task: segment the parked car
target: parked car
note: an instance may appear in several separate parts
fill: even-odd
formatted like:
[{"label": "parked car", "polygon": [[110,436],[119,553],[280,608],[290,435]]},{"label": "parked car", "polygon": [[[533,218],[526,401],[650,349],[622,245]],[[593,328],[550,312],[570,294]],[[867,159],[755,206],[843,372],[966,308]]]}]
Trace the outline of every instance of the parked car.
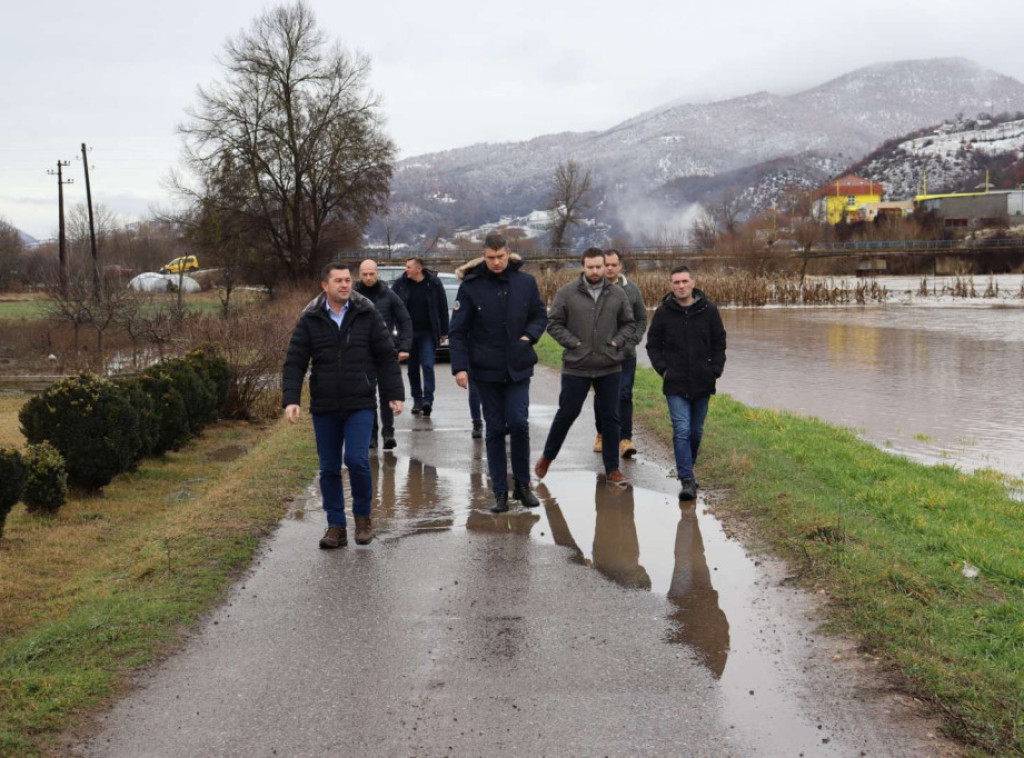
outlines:
[{"label": "parked car", "polygon": [[[444,287],[448,303],[449,321],[452,315],[456,298],[460,283],[459,279],[452,273],[437,273],[438,277]],[[404,266],[378,266],[379,278],[390,286],[405,273]],[[446,361],[450,360],[450,351],[446,334],[436,349],[436,356],[438,360]]]},{"label": "parked car", "polygon": [[162,267],[159,273],[166,274],[178,274],[199,269],[199,263],[196,255],[186,255],[174,259]]}]

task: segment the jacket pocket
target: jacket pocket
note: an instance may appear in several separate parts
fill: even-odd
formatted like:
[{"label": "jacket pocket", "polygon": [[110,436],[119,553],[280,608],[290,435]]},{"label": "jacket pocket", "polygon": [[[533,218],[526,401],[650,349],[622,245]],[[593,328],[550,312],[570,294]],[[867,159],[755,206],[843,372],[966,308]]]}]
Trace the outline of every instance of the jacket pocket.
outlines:
[{"label": "jacket pocket", "polygon": [[526,370],[533,366],[539,361],[535,350],[532,344],[528,341],[516,339],[509,353],[509,368],[514,371],[521,371]]}]

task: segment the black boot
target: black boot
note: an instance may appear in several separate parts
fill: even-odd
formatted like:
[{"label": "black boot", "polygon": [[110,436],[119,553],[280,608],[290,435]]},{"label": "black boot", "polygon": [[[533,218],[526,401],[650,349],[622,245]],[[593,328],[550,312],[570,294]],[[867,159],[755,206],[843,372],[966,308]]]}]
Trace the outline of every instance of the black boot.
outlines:
[{"label": "black boot", "polygon": [[696,499],[696,486],[693,478],[685,478],[681,480],[681,488],[679,494],[679,501],[692,501]]},{"label": "black boot", "polygon": [[383,448],[386,450],[393,450],[396,446],[396,442],[393,428],[384,428],[382,432],[383,444]]},{"label": "black boot", "polygon": [[508,500],[508,493],[505,492],[495,494],[495,504],[489,509],[491,513],[499,514],[509,511]]},{"label": "black boot", "polygon": [[482,421],[472,421],[472,439],[482,439],[484,432],[484,426]]},{"label": "black boot", "polygon": [[537,507],[541,504],[530,488],[529,483],[523,483],[517,480],[514,482],[513,498],[521,503],[524,507],[531,508]]}]

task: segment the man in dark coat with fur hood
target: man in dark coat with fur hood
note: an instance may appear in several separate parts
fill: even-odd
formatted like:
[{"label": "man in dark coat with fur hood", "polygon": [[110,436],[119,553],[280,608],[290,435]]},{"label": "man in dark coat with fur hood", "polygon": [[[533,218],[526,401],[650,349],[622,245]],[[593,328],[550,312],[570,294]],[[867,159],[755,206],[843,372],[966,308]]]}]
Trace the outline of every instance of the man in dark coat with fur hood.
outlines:
[{"label": "man in dark coat with fur hood", "polygon": [[352,291],[352,274],[347,264],[337,262],[326,265],[322,273],[322,293],[303,311],[290,340],[282,376],[283,404],[289,422],[294,423],[299,418],[301,390],[307,369],[312,360],[310,379],[310,405],[320,465],[320,487],[328,527],[319,544],[322,549],[338,548],[348,544],[341,473],[342,453],[350,475],[356,544],[368,544],[374,537],[370,515],[372,496],[372,479],[369,461],[369,441],[375,417],[378,382],[382,401],[387,401],[395,414],[402,412],[404,389],[395,346],[382,317],[370,300]]},{"label": "man in dark coat with fur hood", "polygon": [[485,421],[487,459],[495,500],[492,512],[500,513],[508,510],[508,480],[504,430],[509,429],[514,484],[512,497],[527,507],[536,507],[540,503],[530,489],[530,457],[528,413],[530,380],[537,357],[533,346],[543,335],[547,322],[546,312],[534,277],[521,271],[521,258],[510,254],[505,237],[493,232],[486,237],[483,256],[464,265],[457,273],[463,278],[454,307],[449,334],[452,372],[459,386],[467,389],[471,378],[479,393]]}]

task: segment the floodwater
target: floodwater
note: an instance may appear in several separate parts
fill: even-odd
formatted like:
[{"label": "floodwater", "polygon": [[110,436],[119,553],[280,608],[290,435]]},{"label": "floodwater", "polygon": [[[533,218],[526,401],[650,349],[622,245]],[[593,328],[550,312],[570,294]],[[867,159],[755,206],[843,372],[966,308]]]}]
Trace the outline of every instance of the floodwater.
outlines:
[{"label": "floodwater", "polygon": [[924,462],[952,464],[966,471],[988,467],[1020,478],[1024,471],[1024,308],[979,307],[976,302],[925,306],[892,305],[851,308],[767,309],[722,309],[728,336],[727,364],[717,389],[749,405],[792,411],[851,428],[879,446]]}]

